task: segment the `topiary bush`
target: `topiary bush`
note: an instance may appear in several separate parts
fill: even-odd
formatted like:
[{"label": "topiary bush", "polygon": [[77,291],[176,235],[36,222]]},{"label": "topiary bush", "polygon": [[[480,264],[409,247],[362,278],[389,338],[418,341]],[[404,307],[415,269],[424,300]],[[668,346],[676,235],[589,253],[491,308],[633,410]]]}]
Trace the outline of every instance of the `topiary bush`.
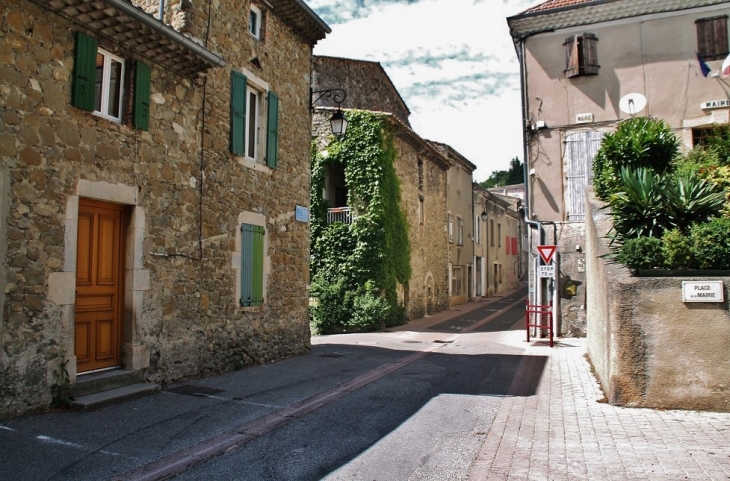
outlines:
[{"label": "topiary bush", "polygon": [[627,240],[626,240],[619,249],[616,258],[617,261],[632,270],[656,268],[665,266],[662,247],[662,240],[652,237],[641,237]]},{"label": "topiary bush", "polygon": [[593,160],[593,184],[596,195],[603,200],[608,200],[611,195],[619,191],[620,187],[620,172],[623,167],[638,168],[642,167],[647,168],[657,173],[662,173],[673,170],[672,161],[679,151],[680,140],[673,134],[668,124],[661,120],[644,117],[636,117],[631,119],[621,122],[615,132],[606,134],[603,138],[600,148]]},{"label": "topiary bush", "polygon": [[679,229],[666,230],[661,238],[662,248],[662,254],[664,262],[664,267],[671,269],[675,269],[690,268],[694,267],[692,244],[688,235],[686,235]]},{"label": "topiary bush", "polygon": [[695,225],[691,228],[690,235],[694,257],[696,260],[696,266],[701,269],[726,270],[730,269],[730,218],[724,217],[719,217],[705,223]]}]

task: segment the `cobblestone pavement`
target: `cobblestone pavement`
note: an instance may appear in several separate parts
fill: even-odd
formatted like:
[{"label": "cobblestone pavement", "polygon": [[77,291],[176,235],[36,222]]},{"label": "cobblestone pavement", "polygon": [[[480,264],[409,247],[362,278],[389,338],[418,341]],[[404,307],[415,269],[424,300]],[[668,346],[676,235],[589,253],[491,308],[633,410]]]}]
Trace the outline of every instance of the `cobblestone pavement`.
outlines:
[{"label": "cobblestone pavement", "polygon": [[[544,341],[533,342],[527,349],[517,375],[499,409],[490,431],[470,474],[470,480],[618,480],[633,479],[656,480],[730,479],[730,413],[721,413],[615,407],[603,402],[604,397],[585,357],[586,347],[585,339],[566,338],[560,340],[552,350]],[[523,331],[511,331],[502,335],[502,340],[524,346]],[[536,388],[536,396],[527,394]]]}]

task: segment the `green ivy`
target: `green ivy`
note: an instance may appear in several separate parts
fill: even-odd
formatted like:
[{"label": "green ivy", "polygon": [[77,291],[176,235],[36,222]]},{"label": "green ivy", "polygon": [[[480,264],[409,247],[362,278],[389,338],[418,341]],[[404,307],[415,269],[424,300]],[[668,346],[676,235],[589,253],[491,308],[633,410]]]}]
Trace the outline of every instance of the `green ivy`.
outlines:
[{"label": "green ivy", "polygon": [[[348,126],[347,134],[340,138],[333,138],[325,150],[318,152],[314,144],[312,151],[311,218],[311,264],[312,296],[318,300],[310,311],[314,332],[329,332],[339,330],[370,330],[403,323],[405,310],[397,304],[396,287],[407,283],[411,275],[407,220],[400,203],[400,183],[395,170],[396,149],[390,123],[384,115],[360,111],[347,112]],[[338,165],[344,168],[346,186],[348,191],[348,204],[356,218],[350,226],[340,223],[327,224],[328,203],[323,197],[326,166]]]}]

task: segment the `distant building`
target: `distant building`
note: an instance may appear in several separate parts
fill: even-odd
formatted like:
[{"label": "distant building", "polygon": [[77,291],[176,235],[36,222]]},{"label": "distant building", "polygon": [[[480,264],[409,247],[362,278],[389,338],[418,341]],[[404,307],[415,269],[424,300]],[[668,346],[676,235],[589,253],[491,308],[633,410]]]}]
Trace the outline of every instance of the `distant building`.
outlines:
[{"label": "distant building", "polygon": [[488,191],[492,193],[513,197],[524,200],[524,196],[525,188],[524,183],[520,184],[517,184],[505,186],[489,188]]}]

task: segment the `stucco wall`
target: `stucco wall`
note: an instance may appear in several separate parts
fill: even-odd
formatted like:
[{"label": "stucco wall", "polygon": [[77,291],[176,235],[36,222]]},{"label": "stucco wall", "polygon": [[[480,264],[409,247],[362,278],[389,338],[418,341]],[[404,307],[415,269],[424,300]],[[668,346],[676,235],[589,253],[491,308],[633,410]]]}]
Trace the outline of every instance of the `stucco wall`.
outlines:
[{"label": "stucco wall", "polygon": [[[598,378],[609,402],[617,405],[666,408],[730,411],[730,317],[727,287],[730,277],[632,277],[628,270],[597,256],[609,251],[604,237],[610,223],[604,212],[597,212],[597,202],[590,202],[594,220],[588,221],[588,352]],[[682,303],[682,280],[722,280],[725,289],[723,303]]]},{"label": "stucco wall", "polygon": [[[215,4],[208,48],[221,54],[229,65],[208,71],[206,85],[176,75],[153,62],[149,132],[103,119],[71,106],[71,77],[74,55],[74,31],[80,27],[29,2],[0,0],[2,19],[0,41],[0,90],[2,117],[0,124],[0,162],[7,166],[9,181],[7,232],[4,319],[0,333],[0,417],[48,405],[57,366],[67,359],[73,379],[74,294],[76,231],[79,197],[89,197],[128,205],[123,367],[145,372],[148,379],[161,382],[228,371],[251,364],[309,352],[308,293],[309,224],[294,221],[295,205],[309,206],[309,161],[310,139],[309,92],[311,45],[268,10],[265,41],[257,41],[247,33],[248,5],[225,0]],[[230,70],[254,69],[249,62],[255,56],[261,60],[255,75],[280,96],[278,168],[272,169],[234,156],[229,152]],[[268,265],[265,302],[262,307],[241,309],[238,302],[237,231],[246,215],[265,218]],[[100,38],[100,46],[119,54],[131,64],[136,54]],[[194,18],[206,20],[207,4],[189,4]],[[194,37],[205,38],[205,21],[187,26]],[[164,258],[150,253],[175,254]]]}]

